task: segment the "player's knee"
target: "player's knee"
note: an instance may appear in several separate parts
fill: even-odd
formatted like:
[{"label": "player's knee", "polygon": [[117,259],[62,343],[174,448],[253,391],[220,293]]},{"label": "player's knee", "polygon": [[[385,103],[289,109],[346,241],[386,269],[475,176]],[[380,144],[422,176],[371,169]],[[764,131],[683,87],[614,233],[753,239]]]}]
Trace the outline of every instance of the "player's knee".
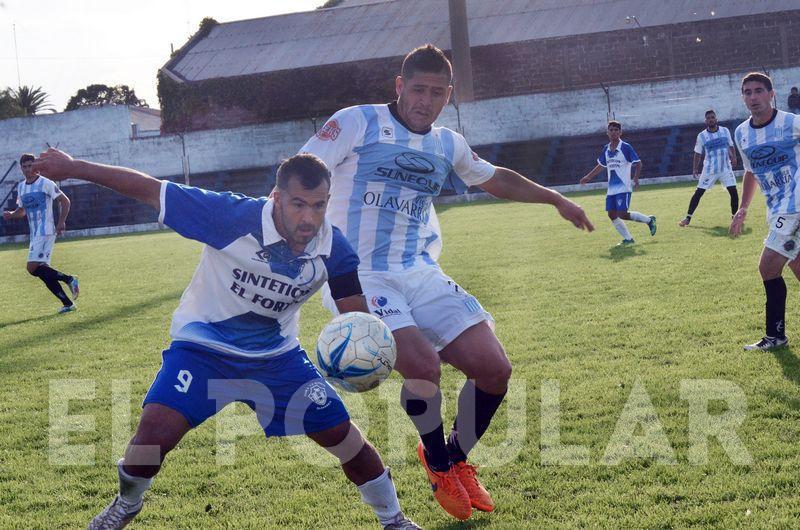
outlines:
[{"label": "player's knee", "polygon": [[488,392],[495,393],[500,393],[506,390],[512,374],[512,366],[507,356],[503,353],[485,367],[479,377],[477,383],[480,388]]},{"label": "player's knee", "polygon": [[615,211],[611,211],[607,212],[609,219],[613,221],[617,219],[618,215],[617,214]]}]

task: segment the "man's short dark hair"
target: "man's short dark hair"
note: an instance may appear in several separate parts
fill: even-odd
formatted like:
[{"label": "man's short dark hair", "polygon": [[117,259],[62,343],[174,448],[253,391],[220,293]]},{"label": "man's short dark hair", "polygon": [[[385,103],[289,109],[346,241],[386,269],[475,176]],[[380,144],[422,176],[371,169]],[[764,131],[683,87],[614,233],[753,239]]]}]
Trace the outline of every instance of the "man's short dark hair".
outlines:
[{"label": "man's short dark hair", "polygon": [[709,114],[714,114],[716,117],[716,114],[714,110],[712,109],[710,109],[705,112],[705,117],[708,117]]},{"label": "man's short dark hair", "polygon": [[744,89],[744,84],[748,82],[760,82],[765,86],[768,91],[773,91],[773,84],[771,78],[765,74],[758,72],[750,72],[743,77],[742,82],[742,92]]},{"label": "man's short dark hair", "polygon": [[610,120],[607,125],[607,129],[609,129],[613,127],[621,130],[622,126],[620,122],[615,120]]},{"label": "man's short dark hair", "polygon": [[403,61],[401,71],[401,76],[405,79],[410,79],[418,72],[438,74],[446,74],[452,82],[452,67],[450,62],[442,51],[442,50],[431,44],[427,44],[422,46],[417,47],[407,54]]},{"label": "man's short dark hair", "polygon": [[798,87],[794,86],[796,87],[791,87],[791,89],[789,89],[793,92],[797,92],[798,91]]},{"label": "man's short dark hair", "polygon": [[324,181],[330,188],[330,183],[331,175],[329,169],[321,159],[314,155],[309,153],[302,153],[284,160],[277,169],[277,180],[276,184],[278,189],[283,190],[287,190],[289,181],[294,177],[298,178],[302,187],[307,190],[315,189]]},{"label": "man's short dark hair", "polygon": [[23,153],[25,154],[22,154],[19,161],[20,165],[21,165],[26,162],[31,161],[35,161],[35,157],[33,154],[27,153]]}]

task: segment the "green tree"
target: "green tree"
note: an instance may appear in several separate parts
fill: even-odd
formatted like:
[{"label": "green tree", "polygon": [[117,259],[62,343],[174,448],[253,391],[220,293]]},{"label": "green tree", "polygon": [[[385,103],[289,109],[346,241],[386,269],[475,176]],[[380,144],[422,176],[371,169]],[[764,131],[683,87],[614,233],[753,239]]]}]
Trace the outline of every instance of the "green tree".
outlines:
[{"label": "green tree", "polygon": [[12,94],[11,88],[0,90],[0,120],[23,116],[25,115],[24,111],[20,108]]},{"label": "green tree", "polygon": [[49,95],[43,91],[41,87],[21,86],[15,90],[11,89],[11,95],[16,103],[23,111],[25,115],[34,115],[43,111],[48,111],[55,112],[54,108],[48,101]]},{"label": "green tree", "polygon": [[64,111],[76,110],[77,108],[89,106],[98,106],[110,104],[129,105],[141,107],[148,107],[146,101],[137,97],[134,90],[126,85],[109,86],[104,84],[93,84],[77,91],[75,95],[71,97]]}]

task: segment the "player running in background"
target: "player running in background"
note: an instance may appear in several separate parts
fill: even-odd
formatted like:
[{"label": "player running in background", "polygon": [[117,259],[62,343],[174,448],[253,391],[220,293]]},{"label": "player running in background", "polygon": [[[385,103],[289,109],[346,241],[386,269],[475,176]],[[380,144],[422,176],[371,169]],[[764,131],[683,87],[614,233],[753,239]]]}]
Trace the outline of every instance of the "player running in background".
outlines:
[{"label": "player running in background", "polygon": [[633,244],[634,240],[624,221],[628,220],[648,224],[651,236],[656,234],[656,217],[643,214],[636,211],[629,211],[632,191],[638,187],[642,163],[631,145],[621,140],[622,130],[620,122],[611,120],[607,126],[607,134],[610,141],[603,149],[597,160],[597,165],[579,181],[581,185],[587,184],[604,169],[607,169],[608,181],[606,204],[606,211],[614,226],[623,238],[621,245]]},{"label": "player running in background", "polygon": [[800,116],[774,109],[772,105],[774,94],[772,80],[764,74],[754,72],[744,76],[741,87],[743,100],[752,116],[736,128],[734,135],[745,168],[741,206],[734,216],[730,229],[732,237],[739,236],[757,185],[765,196],[769,230],[760,259],[759,268],[766,294],[766,325],[765,336],[757,342],[744,346],[744,350],[767,350],[786,345],[785,325],[786,285],[781,273],[787,261],[795,276],[800,277],[800,264],[797,259],[800,248],[800,194],[798,183],[800,128]]},{"label": "player running in background", "polygon": [[[473,153],[463,136],[446,128],[432,126],[451,96],[452,68],[442,51],[430,44],[412,50],[404,59],[400,76],[396,78],[397,101],[389,104],[355,106],[338,111],[300,150],[317,155],[332,169],[332,188],[328,217],[341,229],[361,258],[359,275],[372,311],[392,329],[397,345],[396,370],[405,378],[400,402],[422,438],[417,450],[437,500],[447,512],[459,519],[469,518],[473,508],[492,512],[494,501],[478,480],[475,467],[467,463],[467,455],[487,429],[505,395],[511,373],[511,363],[493,331],[491,317],[474,298],[443,272],[436,262],[441,246],[441,237],[432,204],[451,171],[470,185],[477,185],[498,198],[551,205],[578,228],[594,229],[581,208],[555,191],[542,187],[509,169],[493,166]],[[449,363],[468,377],[460,395],[457,415],[450,434],[445,441],[439,387],[442,361]]]},{"label": "player running in background", "polygon": [[172,344],[162,355],[162,365],[145,398],[139,426],[118,466],[119,494],[89,525],[89,530],[122,528],[141,511],[144,496],[166,455],[187,433],[233,401],[244,402],[253,409],[267,437],[304,434],[339,458],[346,477],[352,480],[385,529],[415,529],[420,528],[402,515],[392,479],[377,453],[352,422],[340,398],[308,359],[297,338],[300,306],[327,281],[341,311],[368,311],[357,276],[358,259],[343,235],[324,218],[330,184],[330,173],[321,161],[309,155],[292,157],[279,166],[273,198],[255,199],[229,193],[217,193],[158,180],[134,170],[75,160],[61,151],[50,149],[35,162],[36,169],[55,179],[74,177],[100,184],[159,210],[159,220],[184,237],[205,243],[199,265],[174,314],[171,329]]},{"label": "player running in background", "polygon": [[[705,114],[706,129],[698,134],[694,149],[693,162],[693,177],[699,180],[697,187],[691,199],[686,217],[677,224],[682,227],[688,226],[703,194],[712,187],[719,179],[726,188],[730,195],[731,215],[735,215],[739,205],[739,198],[732,167],[736,165],[737,158],[732,137],[727,127],[719,127],[714,110],[707,110]],[[702,174],[700,168],[701,159],[702,159]]]},{"label": "player running in background", "polygon": [[[74,300],[79,294],[79,283],[77,278],[59,271],[50,267],[51,255],[57,236],[62,235],[65,229],[65,225],[70,209],[70,201],[55,183],[40,175],[32,169],[35,157],[31,154],[23,154],[20,159],[20,165],[25,179],[18,184],[17,209],[3,212],[3,219],[8,220],[28,217],[30,243],[27,264],[27,272],[40,279],[46,286],[62,303],[59,313],[74,311],[76,307],[64,291],[59,282],[66,283]],[[59,203],[59,217],[56,224],[53,218],[53,200]]]}]

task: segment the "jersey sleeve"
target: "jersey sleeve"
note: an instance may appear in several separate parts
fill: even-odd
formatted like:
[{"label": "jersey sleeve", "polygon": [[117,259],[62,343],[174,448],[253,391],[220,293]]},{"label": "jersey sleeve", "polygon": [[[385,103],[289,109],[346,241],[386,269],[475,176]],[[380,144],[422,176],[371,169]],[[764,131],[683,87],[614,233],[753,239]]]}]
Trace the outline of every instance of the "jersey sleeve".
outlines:
[{"label": "jersey sleeve", "polygon": [[476,154],[472,150],[463,136],[457,133],[453,133],[454,141],[453,164],[453,168],[457,176],[463,180],[469,186],[477,186],[491,179],[494,175],[496,168],[494,165],[482,159]]},{"label": "jersey sleeve", "polygon": [[300,150],[301,153],[309,153],[318,157],[332,170],[346,159],[363,136],[366,128],[366,121],[358,107],[350,107],[341,110],[334,114],[304,145]]},{"label": "jersey sleeve", "polygon": [[263,201],[228,192],[219,193],[193,187],[162,181],[160,197],[159,222],[171,228],[184,237],[204,243],[218,250],[223,249],[238,238],[254,231],[261,232],[261,216],[264,205]]},{"label": "jersey sleeve", "polygon": [[735,132],[735,144],[739,152],[739,156],[740,156],[742,160],[743,168],[746,172],[752,172],[752,168],[750,164],[750,160],[749,159],[742,148],[740,141],[740,131],[738,128]]},{"label": "jersey sleeve", "polygon": [[598,164],[599,164],[604,167],[607,167],[607,159],[606,155],[607,149],[604,147],[601,152],[600,156],[597,159]]},{"label": "jersey sleeve", "polygon": [[701,134],[698,134],[694,148],[694,153],[701,155],[704,153],[704,143],[702,142],[702,138]]},{"label": "jersey sleeve", "polygon": [[329,256],[323,259],[328,275],[328,282],[333,300],[337,300],[351,296],[362,294],[357,272],[360,261],[357,255],[345,237],[338,228],[332,227],[332,235],[331,252]]},{"label": "jersey sleeve", "polygon": [[623,143],[621,147],[621,151],[630,163],[640,162],[640,158],[631,145],[627,143]]},{"label": "jersey sleeve", "polygon": [[43,183],[43,189],[47,196],[54,200],[57,197],[62,193],[56,183],[46,178]]}]

